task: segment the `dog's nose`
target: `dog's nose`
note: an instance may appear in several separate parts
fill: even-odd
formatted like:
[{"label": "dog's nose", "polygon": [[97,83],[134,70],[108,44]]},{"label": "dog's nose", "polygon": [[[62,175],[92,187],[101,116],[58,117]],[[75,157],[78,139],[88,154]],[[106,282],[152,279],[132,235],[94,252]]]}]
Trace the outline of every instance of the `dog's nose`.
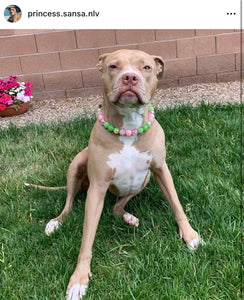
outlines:
[{"label": "dog's nose", "polygon": [[138,76],[134,73],[127,73],[123,74],[122,78],[122,82],[126,85],[132,84],[133,85],[137,85],[137,84],[139,80]]}]

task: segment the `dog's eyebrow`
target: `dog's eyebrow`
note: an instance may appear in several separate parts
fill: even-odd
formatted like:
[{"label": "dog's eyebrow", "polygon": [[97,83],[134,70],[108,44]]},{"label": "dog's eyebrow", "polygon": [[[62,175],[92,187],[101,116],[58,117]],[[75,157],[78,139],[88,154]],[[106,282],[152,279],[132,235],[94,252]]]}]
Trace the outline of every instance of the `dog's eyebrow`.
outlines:
[{"label": "dog's eyebrow", "polygon": [[121,61],[119,59],[115,59],[110,61],[107,63],[107,66],[116,65],[116,66],[120,66],[121,65]]},{"label": "dog's eyebrow", "polygon": [[140,62],[143,64],[148,65],[152,65],[152,61],[148,60],[146,60],[142,58],[141,60],[140,58]]}]

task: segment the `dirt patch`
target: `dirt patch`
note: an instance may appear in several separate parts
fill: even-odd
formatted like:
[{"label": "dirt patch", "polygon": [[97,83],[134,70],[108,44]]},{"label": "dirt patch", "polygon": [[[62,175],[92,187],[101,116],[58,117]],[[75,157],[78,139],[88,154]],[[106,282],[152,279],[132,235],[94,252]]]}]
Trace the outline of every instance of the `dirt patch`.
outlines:
[{"label": "dirt patch", "polygon": [[[82,115],[86,116],[93,114],[97,111],[99,105],[102,101],[102,97],[98,95],[92,95],[88,97],[80,97],[58,100],[60,99],[38,100],[33,100],[28,111],[21,115],[9,118],[0,118],[0,128],[8,128],[10,123],[11,122],[17,126],[24,126],[30,123],[52,123],[61,120],[69,120]],[[190,104],[195,106],[203,102],[211,104],[216,103],[224,104],[229,103],[240,103],[240,82],[236,81],[235,82],[219,83],[197,84],[189,86],[164,89],[158,89],[153,97],[152,102],[154,106],[160,108],[173,107],[176,105]]]}]

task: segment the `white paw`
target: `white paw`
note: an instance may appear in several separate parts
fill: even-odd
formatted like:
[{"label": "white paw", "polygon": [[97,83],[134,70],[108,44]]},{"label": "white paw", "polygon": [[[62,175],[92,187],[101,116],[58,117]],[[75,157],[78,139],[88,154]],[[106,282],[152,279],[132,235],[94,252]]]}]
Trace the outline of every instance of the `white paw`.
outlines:
[{"label": "white paw", "polygon": [[58,229],[61,224],[62,223],[57,221],[51,220],[46,226],[45,230],[45,234],[49,236],[50,235],[55,231]]},{"label": "white paw", "polygon": [[193,251],[197,249],[199,245],[205,245],[205,242],[200,237],[197,239],[193,239],[189,244],[188,242],[187,246],[190,250],[194,250]]},{"label": "white paw", "polygon": [[81,285],[77,284],[73,286],[66,292],[66,299],[69,300],[78,300],[82,298],[82,296],[84,296],[86,292],[86,290],[88,286],[86,285]]},{"label": "white paw", "polygon": [[125,213],[123,216],[123,220],[126,221],[124,222],[135,227],[138,227],[139,225],[139,219],[129,213]]}]

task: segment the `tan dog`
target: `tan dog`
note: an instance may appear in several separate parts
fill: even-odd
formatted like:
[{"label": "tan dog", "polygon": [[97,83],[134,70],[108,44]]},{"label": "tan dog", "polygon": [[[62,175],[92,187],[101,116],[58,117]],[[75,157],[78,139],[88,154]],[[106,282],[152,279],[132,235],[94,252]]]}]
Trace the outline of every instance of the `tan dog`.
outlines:
[{"label": "tan dog", "polygon": [[122,217],[127,224],[138,227],[139,223],[138,219],[124,210],[126,203],[143,189],[149,181],[151,171],[174,213],[180,235],[191,249],[196,249],[199,243],[203,243],[198,234],[190,225],[180,203],[169,171],[165,160],[166,154],[164,133],[160,125],[154,118],[153,109],[148,104],[156,88],[158,79],[162,77],[164,64],[160,57],[148,55],[144,52],[136,50],[119,50],[112,53],[101,55],[97,66],[102,73],[102,83],[104,98],[102,108],[91,134],[88,147],[76,156],[69,167],[67,181],[67,197],[64,210],[59,216],[48,223],[45,230],[46,234],[49,235],[56,230],[63,221],[71,208],[74,197],[81,187],[88,188],[85,210],[85,215],[82,242],[78,262],[67,289],[67,299],[79,299],[84,295],[91,275],[90,264],[92,256],[92,246],[104,203],[105,194],[108,190],[122,198],[113,206],[113,212]]}]

